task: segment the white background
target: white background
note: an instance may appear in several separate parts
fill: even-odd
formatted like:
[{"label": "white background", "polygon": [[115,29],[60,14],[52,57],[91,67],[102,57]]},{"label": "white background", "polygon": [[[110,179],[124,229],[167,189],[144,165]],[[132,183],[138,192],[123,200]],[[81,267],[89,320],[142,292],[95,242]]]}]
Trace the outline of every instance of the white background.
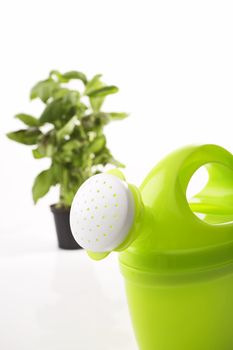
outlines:
[{"label": "white background", "polygon": [[21,126],[13,117],[18,112],[33,112],[38,116],[42,106],[36,102],[29,103],[28,94],[30,89],[35,82],[46,77],[51,69],[84,71],[90,77],[96,73],[103,73],[106,82],[120,86],[120,94],[109,97],[105,110],[127,111],[131,114],[127,121],[116,122],[107,128],[108,144],[114,155],[127,165],[126,173],[129,181],[139,184],[150,169],[161,157],[175,148],[191,143],[217,143],[232,151],[233,101],[233,7],[232,1],[132,1],[76,0],[56,1],[8,0],[1,3],[0,8],[1,112],[0,158],[1,170],[0,192],[1,196],[1,211],[0,232],[9,232],[30,226],[30,218],[38,229],[38,217],[40,217],[40,225],[45,230],[50,223],[50,214],[46,206],[56,201],[56,190],[47,198],[40,201],[37,207],[32,206],[31,187],[35,175],[47,166],[47,162],[43,160],[35,161],[27,147],[8,141],[4,134]]},{"label": "white background", "polygon": [[218,143],[232,152],[233,98],[233,1],[218,0],[175,1],[123,0],[114,1],[106,0],[73,0],[59,1],[7,0],[0,3],[0,139],[0,195],[0,231],[1,243],[0,254],[7,256],[14,256],[25,251],[33,254],[39,244],[44,250],[56,245],[53,223],[48,206],[56,201],[57,193],[56,188],[35,207],[32,202],[31,188],[35,175],[49,165],[46,160],[34,160],[28,147],[11,142],[5,137],[5,133],[19,128],[21,123],[12,117],[17,113],[22,112],[40,114],[42,107],[39,102],[29,102],[28,93],[34,83],[45,78],[51,69],[57,69],[63,72],[70,70],[81,70],[89,76],[103,72],[105,83],[118,85],[120,89],[119,95],[110,96],[106,105],[106,110],[130,112],[130,118],[121,122],[116,122],[106,128],[109,146],[115,156],[127,165],[125,172],[129,181],[139,185],[147,173],[163,155],[182,145],[193,143]]}]

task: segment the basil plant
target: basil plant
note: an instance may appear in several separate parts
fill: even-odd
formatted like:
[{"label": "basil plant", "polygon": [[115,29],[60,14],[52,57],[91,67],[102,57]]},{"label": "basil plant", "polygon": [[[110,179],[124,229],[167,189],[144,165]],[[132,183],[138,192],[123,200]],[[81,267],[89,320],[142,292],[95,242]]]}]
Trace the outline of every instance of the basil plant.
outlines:
[{"label": "basil plant", "polygon": [[[104,126],[115,120],[127,118],[127,113],[111,112],[103,112],[102,107],[106,96],[118,92],[118,87],[106,85],[102,80],[100,75],[95,75],[92,79],[88,80],[85,74],[77,71],[70,71],[63,74],[57,71],[51,71],[48,78],[37,83],[31,90],[30,95],[30,99],[40,99],[44,105],[41,115],[37,117],[27,114],[22,113],[16,115],[16,118],[22,122],[25,126],[24,128],[7,134],[8,138],[15,141],[32,147],[32,154],[35,159],[50,158],[51,162],[49,168],[41,172],[36,178],[32,187],[33,199],[35,203],[48,192],[51,187],[58,185],[60,189],[59,201],[56,206],[70,208],[74,196],[77,190],[84,181],[91,176],[101,172],[108,163],[118,167],[123,167],[123,164],[115,159],[108,148],[106,142],[106,138],[104,134]],[[83,87],[82,91],[70,88],[68,83],[72,80],[80,80]]]}]

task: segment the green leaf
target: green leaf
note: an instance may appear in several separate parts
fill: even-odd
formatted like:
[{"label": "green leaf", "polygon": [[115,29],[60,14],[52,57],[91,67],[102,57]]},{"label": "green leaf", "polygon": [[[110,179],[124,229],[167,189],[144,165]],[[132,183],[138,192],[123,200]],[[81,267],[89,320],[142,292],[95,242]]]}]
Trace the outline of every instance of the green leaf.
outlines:
[{"label": "green leaf", "polygon": [[40,117],[40,121],[42,124],[47,122],[51,123],[58,119],[61,119],[63,116],[66,110],[66,106],[63,102],[62,99],[57,99],[59,100],[54,100],[54,101],[47,105]]},{"label": "green leaf", "polygon": [[33,185],[32,191],[34,203],[37,203],[38,199],[39,199],[45,195],[49,190],[52,185],[54,185],[53,169],[52,167],[42,172],[36,177],[36,178]]},{"label": "green leaf", "polygon": [[80,102],[78,102],[76,106],[76,110],[77,116],[81,117],[80,118],[84,116],[86,111],[88,110],[88,108],[84,103]]},{"label": "green leaf", "polygon": [[32,152],[34,158],[36,159],[40,159],[45,157],[45,155],[41,153],[39,148],[35,148],[37,149],[33,149]]},{"label": "green leaf", "polygon": [[93,161],[93,164],[96,165],[105,165],[109,163],[110,155],[109,151],[105,148],[106,149],[100,150],[102,151],[97,154],[99,155],[96,155]]},{"label": "green leaf", "polygon": [[47,157],[51,158],[53,155],[56,149],[52,143],[43,143],[43,142],[39,144],[38,148],[37,148],[33,150],[32,151],[34,158],[38,159],[42,158]]},{"label": "green leaf", "polygon": [[37,149],[33,151],[33,156],[36,158],[49,157],[50,159],[57,150],[56,141],[55,129],[54,131],[53,129],[42,135],[41,136],[39,139],[38,145]]},{"label": "green leaf", "polygon": [[[101,74],[97,74],[87,83],[86,88],[84,92],[84,94],[88,96],[92,91],[99,89],[105,86],[105,84],[99,79],[103,76]],[[103,97],[90,97],[90,104],[94,112],[99,112],[100,109],[103,103],[105,98]]]},{"label": "green leaf", "polygon": [[93,113],[88,115],[83,118],[82,118],[81,122],[86,132],[91,131],[98,131],[99,128],[107,124],[110,120],[110,118],[107,113],[99,112],[95,113]]},{"label": "green leaf", "polygon": [[90,97],[104,97],[110,94],[113,94],[118,92],[119,91],[118,87],[114,86],[106,86],[99,89],[95,90],[93,90],[87,94]]},{"label": "green leaf", "polygon": [[114,158],[107,147],[104,147],[95,157],[93,161],[93,164],[96,165],[104,165],[111,164],[116,166],[117,167],[125,168],[124,167],[126,166]]},{"label": "green leaf", "polygon": [[104,97],[90,97],[90,104],[92,108],[93,111],[95,112],[99,112],[102,106],[105,99]]},{"label": "green leaf", "polygon": [[71,71],[67,72],[63,74],[62,73],[62,77],[68,80],[70,80],[74,79],[81,80],[86,86],[87,80],[86,75],[81,72],[77,71]]},{"label": "green leaf", "polygon": [[27,145],[33,145],[37,143],[38,139],[41,134],[40,130],[37,128],[30,128],[28,129],[19,130],[17,131],[8,133],[7,136],[10,139],[19,143],[21,143]]},{"label": "green leaf", "polygon": [[123,112],[119,112],[115,113],[116,112],[110,112],[112,113],[108,113],[108,114],[112,120],[121,120],[126,118],[130,115],[128,114]]},{"label": "green leaf", "polygon": [[106,85],[99,79],[103,76],[100,74],[98,74],[94,76],[87,84],[85,89],[84,94],[87,95],[92,91],[100,88]]},{"label": "green leaf", "polygon": [[59,89],[54,91],[52,94],[53,99],[59,99],[67,95],[70,91],[69,89],[65,88],[61,88]]},{"label": "green leaf", "polygon": [[88,148],[91,153],[97,153],[102,150],[105,146],[106,142],[106,139],[104,135],[102,135],[100,136],[95,138],[90,144]]},{"label": "green leaf", "polygon": [[77,105],[80,100],[80,93],[78,91],[74,90],[69,90],[67,94],[65,96],[64,94],[63,101],[65,103],[70,103],[68,104],[75,106],[73,105]]},{"label": "green leaf", "polygon": [[111,118],[110,120],[110,115],[107,113],[101,112],[97,112],[99,113],[94,113],[95,118],[96,122],[96,125],[99,126],[99,125],[102,126],[106,125],[110,122]]},{"label": "green leaf", "polygon": [[61,129],[57,131],[57,138],[59,141],[65,137],[65,136],[70,135],[73,131],[75,127],[77,124],[77,117],[75,116],[69,120]]},{"label": "green leaf", "polygon": [[125,165],[119,161],[112,157],[112,158],[109,159],[109,163],[116,166],[116,167],[121,168],[125,168]]},{"label": "green leaf", "polygon": [[66,142],[63,147],[63,150],[68,152],[79,149],[82,145],[82,143],[80,141],[76,140],[71,140],[67,142]]},{"label": "green leaf", "polygon": [[68,79],[63,78],[62,72],[61,74],[60,72],[56,70],[52,70],[51,72],[50,70],[49,76],[51,79],[56,80],[62,83],[63,81],[64,83],[68,82]]},{"label": "green leaf", "polygon": [[[61,164],[63,165],[61,166],[66,166],[66,163],[71,163],[72,159],[72,152],[68,152],[61,150],[60,149],[59,153],[55,154],[56,155],[52,158],[57,162]],[[72,161],[72,165],[73,167],[73,163]]]},{"label": "green leaf", "polygon": [[84,92],[85,95],[89,96],[90,100],[90,104],[94,112],[99,112],[102,105],[104,101],[105,97],[90,97],[90,95],[92,92],[97,90],[105,86],[105,85],[100,79],[102,75],[101,74],[97,74],[87,83],[86,88]]},{"label": "green leaf", "polygon": [[30,115],[21,113],[22,114],[18,114],[14,117],[16,118],[23,122],[26,125],[33,127],[39,126],[39,120],[36,118]]},{"label": "green leaf", "polygon": [[58,82],[56,82],[50,78],[49,79],[38,82],[31,90],[30,97],[31,99],[40,98],[43,102],[47,102],[47,100],[51,97],[52,97],[54,92],[60,88],[58,87],[60,87]]},{"label": "green leaf", "polygon": [[53,176],[54,184],[59,183],[61,183],[62,176],[63,164],[55,162],[54,161],[52,165],[53,171]]},{"label": "green leaf", "polygon": [[72,117],[76,114],[77,110],[81,109],[84,110],[84,104],[80,103],[80,95],[78,91],[69,90],[69,92],[62,97],[51,102],[47,105],[40,117],[40,123],[53,123],[58,120],[61,120],[66,121]]}]

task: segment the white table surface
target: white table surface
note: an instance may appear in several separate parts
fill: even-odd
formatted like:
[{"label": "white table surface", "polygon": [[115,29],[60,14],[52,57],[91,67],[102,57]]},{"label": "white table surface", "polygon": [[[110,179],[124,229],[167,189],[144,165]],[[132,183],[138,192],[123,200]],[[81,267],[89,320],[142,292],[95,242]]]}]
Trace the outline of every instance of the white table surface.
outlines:
[{"label": "white table surface", "polygon": [[7,350],[136,350],[137,348],[130,322],[124,290],[123,281],[118,268],[117,256],[113,254],[106,259],[99,262],[91,261],[84,251],[64,251],[57,248],[55,239],[47,240],[44,235],[40,236],[33,234],[0,234],[0,350]]}]

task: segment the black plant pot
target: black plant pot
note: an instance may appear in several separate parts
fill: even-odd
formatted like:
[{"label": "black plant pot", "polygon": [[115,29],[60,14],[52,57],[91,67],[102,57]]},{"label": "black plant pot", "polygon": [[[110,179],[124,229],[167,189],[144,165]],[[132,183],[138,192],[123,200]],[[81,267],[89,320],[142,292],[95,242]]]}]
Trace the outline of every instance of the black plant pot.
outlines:
[{"label": "black plant pot", "polygon": [[58,244],[59,248],[64,249],[72,250],[77,249],[81,249],[81,248],[75,240],[71,232],[70,224],[69,221],[70,209],[62,208],[58,208],[57,209],[55,205],[51,205],[53,206],[50,206],[52,212],[54,216],[56,231],[57,232]]}]

